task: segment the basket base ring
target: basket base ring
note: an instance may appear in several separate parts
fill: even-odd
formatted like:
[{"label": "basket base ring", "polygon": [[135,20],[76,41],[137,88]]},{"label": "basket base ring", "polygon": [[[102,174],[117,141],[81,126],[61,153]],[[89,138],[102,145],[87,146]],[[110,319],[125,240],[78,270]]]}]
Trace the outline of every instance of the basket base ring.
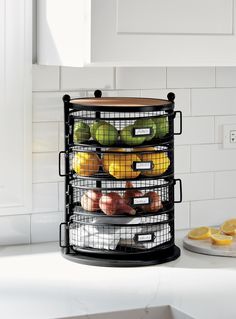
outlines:
[{"label": "basket base ring", "polygon": [[135,267],[155,265],[164,263],[176,260],[180,256],[181,252],[179,248],[175,244],[173,246],[158,252],[148,254],[148,252],[145,256],[139,257],[141,256],[132,257],[132,259],[129,259],[129,256],[125,259],[114,258],[107,258],[107,255],[93,255],[78,253],[66,253],[66,249],[62,248],[62,254],[64,258],[71,261],[83,264],[91,265],[95,266],[112,267]]}]

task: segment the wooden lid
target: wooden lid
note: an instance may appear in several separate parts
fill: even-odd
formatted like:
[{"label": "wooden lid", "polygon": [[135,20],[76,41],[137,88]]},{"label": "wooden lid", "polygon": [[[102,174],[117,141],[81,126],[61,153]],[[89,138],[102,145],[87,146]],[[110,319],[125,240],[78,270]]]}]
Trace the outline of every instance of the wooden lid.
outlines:
[{"label": "wooden lid", "polygon": [[112,98],[108,97],[104,97],[102,98],[89,98],[73,99],[70,101],[73,105],[74,104],[85,106],[104,107],[104,108],[109,107],[114,107],[112,108],[119,107],[127,107],[131,108],[133,107],[158,106],[168,106],[172,104],[172,102],[168,100],[161,99],[147,98],[142,98],[120,97],[116,97]]}]

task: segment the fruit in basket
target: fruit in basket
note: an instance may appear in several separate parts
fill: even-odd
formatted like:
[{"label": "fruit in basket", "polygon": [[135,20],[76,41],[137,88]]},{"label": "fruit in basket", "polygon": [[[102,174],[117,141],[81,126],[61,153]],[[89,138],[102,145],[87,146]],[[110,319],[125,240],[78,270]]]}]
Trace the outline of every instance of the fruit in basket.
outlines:
[{"label": "fruit in basket", "polygon": [[[115,153],[121,152],[125,152],[125,149],[123,148],[114,148],[107,150],[111,153],[105,153],[102,158],[103,169],[105,172],[109,172],[109,167],[111,163],[113,163],[119,154],[117,154]],[[113,153],[115,154],[112,154]]]},{"label": "fruit in basket", "polygon": [[74,133],[73,135],[74,143],[81,143],[89,140],[90,138],[90,130],[89,126],[85,123],[81,121],[78,121],[74,123]]},{"label": "fruit in basket", "polygon": [[133,151],[137,152],[136,154],[140,159],[142,162],[142,157],[145,153],[148,154],[149,154],[156,151],[157,150],[153,147],[135,147],[137,148],[133,148]]},{"label": "fruit in basket", "polygon": [[152,118],[152,119],[156,126],[156,131],[155,138],[162,138],[169,133],[169,127],[168,118],[166,117],[160,117],[158,118]]},{"label": "fruit in basket", "polygon": [[170,164],[170,160],[166,152],[158,152],[154,153],[145,153],[141,155],[140,156],[141,160],[145,162],[147,161],[147,162],[151,161],[153,164],[153,168],[150,170],[142,171],[142,175],[150,177],[154,176],[158,176],[161,175],[166,172]]},{"label": "fruit in basket", "polygon": [[135,121],[134,127],[137,128],[150,128],[151,130],[151,134],[146,136],[145,137],[145,141],[149,141],[155,137],[157,132],[156,131],[156,126],[155,122],[151,119],[139,119]]},{"label": "fruit in basket", "polygon": [[150,204],[148,205],[143,205],[142,207],[143,211],[147,213],[151,213],[156,212],[162,208],[164,208],[163,207],[162,203],[161,198],[158,193],[154,191],[151,191],[147,193],[144,195],[150,198]]},{"label": "fruit in basket", "polygon": [[108,146],[115,144],[118,138],[118,132],[116,128],[112,125],[108,123],[106,123],[101,125],[96,129],[96,133],[95,135],[96,139],[101,145]]},{"label": "fruit in basket", "polygon": [[91,124],[90,125],[90,130],[91,136],[95,141],[96,139],[96,131],[99,126],[103,124],[107,124],[108,123],[103,120],[98,120],[100,121],[95,121]]},{"label": "fruit in basket", "polygon": [[211,235],[212,244],[217,245],[230,245],[232,243],[233,239],[233,237],[228,235],[218,234],[215,234]]},{"label": "fruit in basket", "polygon": [[[203,226],[204,227],[199,227],[192,230],[188,233],[188,238],[196,240],[200,240],[207,239],[211,237],[211,231],[209,227]],[[213,234],[212,236],[214,236]]]},{"label": "fruit in basket", "polygon": [[117,155],[114,159],[114,160],[109,166],[109,174],[113,176],[117,179],[132,179],[137,177],[140,175],[140,171],[137,171],[133,170],[133,162],[140,162],[140,158],[135,154],[126,154],[122,155]]},{"label": "fruit in basket", "polygon": [[122,129],[120,133],[120,138],[121,140],[124,144],[133,146],[134,145],[139,145],[143,143],[146,139],[146,137],[144,136],[133,136],[133,133],[134,125],[129,125]]},{"label": "fruit in basket", "polygon": [[75,153],[72,163],[72,166],[74,170],[78,175],[85,176],[91,176],[95,174],[99,171],[100,161],[99,157],[95,153],[83,152],[79,152]]},{"label": "fruit in basket", "polygon": [[137,213],[136,212],[133,208],[126,204],[124,200],[119,194],[115,192],[110,192],[112,193],[103,194],[100,199],[99,202],[99,206],[100,208],[105,214],[110,216],[118,214],[125,214],[134,215]]},{"label": "fruit in basket", "polygon": [[133,184],[129,181],[127,181],[125,186],[126,190],[123,196],[124,199],[126,204],[131,205],[132,205],[133,201],[133,198],[140,197],[144,196],[143,195],[142,191],[139,190],[133,187]]},{"label": "fruit in basket", "polygon": [[236,235],[236,219],[232,219],[225,221],[221,227],[221,230],[224,234],[233,236]]},{"label": "fruit in basket", "polygon": [[102,195],[102,193],[98,191],[90,190],[83,194],[83,195],[81,198],[81,205],[85,210],[90,211],[92,212],[97,211],[100,209],[99,206],[99,201]]}]

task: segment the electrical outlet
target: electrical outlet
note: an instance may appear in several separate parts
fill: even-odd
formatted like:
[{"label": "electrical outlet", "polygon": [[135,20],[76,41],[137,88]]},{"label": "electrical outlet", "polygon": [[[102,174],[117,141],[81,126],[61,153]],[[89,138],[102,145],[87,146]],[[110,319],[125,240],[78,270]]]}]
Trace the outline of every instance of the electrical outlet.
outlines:
[{"label": "electrical outlet", "polygon": [[230,133],[230,143],[236,143],[236,130],[231,130]]},{"label": "electrical outlet", "polygon": [[228,125],[224,125],[223,128],[223,144],[224,148],[236,148],[236,124],[230,124]]}]

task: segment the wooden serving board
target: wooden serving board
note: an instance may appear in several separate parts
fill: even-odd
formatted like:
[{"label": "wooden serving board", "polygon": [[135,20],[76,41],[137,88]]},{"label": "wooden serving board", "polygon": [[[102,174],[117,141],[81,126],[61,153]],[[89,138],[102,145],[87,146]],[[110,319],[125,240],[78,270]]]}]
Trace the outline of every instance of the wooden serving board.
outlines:
[{"label": "wooden serving board", "polygon": [[210,239],[200,240],[192,240],[185,236],[183,240],[183,247],[188,250],[194,252],[202,254],[218,256],[231,257],[236,257],[236,239],[235,237],[231,245],[220,246],[214,245],[212,244]]}]

